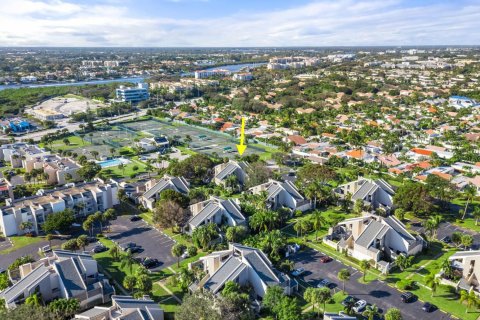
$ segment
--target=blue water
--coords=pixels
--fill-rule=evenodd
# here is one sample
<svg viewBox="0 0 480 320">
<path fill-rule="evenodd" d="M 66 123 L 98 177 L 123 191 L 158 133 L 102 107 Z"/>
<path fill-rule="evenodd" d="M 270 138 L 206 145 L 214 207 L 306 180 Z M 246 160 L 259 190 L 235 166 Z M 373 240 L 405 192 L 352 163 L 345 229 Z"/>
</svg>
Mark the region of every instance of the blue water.
<svg viewBox="0 0 480 320">
<path fill-rule="evenodd" d="M 231 72 L 238 72 L 245 68 L 254 68 L 259 67 L 266 64 L 266 62 L 257 62 L 259 63 L 255 63 L 235 64 L 227 65 L 211 67 L 203 69 L 199 66 L 198 70 L 208 70 L 206 71 L 218 69 L 223 69 L 227 70 Z M 181 76 L 193 76 L 195 72 L 185 72 L 187 73 L 182 73 Z"/>
<path fill-rule="evenodd" d="M 141 77 L 133 77 L 129 78 L 108 79 L 102 80 L 92 80 L 88 81 L 68 82 L 49 83 L 41 84 L 22 84 L 4 85 L 0 85 L 0 91 L 7 89 L 30 88 L 52 87 L 59 86 L 78 86 L 92 84 L 104 84 L 118 82 L 128 82 L 135 83 L 144 82 L 145 78 Z"/>
<path fill-rule="evenodd" d="M 119 165 L 123 162 L 117 159 L 110 159 L 112 160 L 107 160 L 98 162 L 98 163 L 102 168 L 114 166 L 118 166 Z"/>
</svg>

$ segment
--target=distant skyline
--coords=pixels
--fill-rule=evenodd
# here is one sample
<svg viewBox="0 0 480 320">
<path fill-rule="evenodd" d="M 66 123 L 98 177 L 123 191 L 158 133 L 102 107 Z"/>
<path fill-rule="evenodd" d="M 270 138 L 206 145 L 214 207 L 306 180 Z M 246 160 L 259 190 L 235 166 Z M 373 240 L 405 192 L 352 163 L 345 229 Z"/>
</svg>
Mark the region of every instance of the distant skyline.
<svg viewBox="0 0 480 320">
<path fill-rule="evenodd" d="M 418 0 L 288 0 L 134 0 L 0 0 L 0 46 L 110 47 L 196 47 L 301 46 L 346 46 L 431 45 L 480 45 L 480 0 Z"/>
</svg>

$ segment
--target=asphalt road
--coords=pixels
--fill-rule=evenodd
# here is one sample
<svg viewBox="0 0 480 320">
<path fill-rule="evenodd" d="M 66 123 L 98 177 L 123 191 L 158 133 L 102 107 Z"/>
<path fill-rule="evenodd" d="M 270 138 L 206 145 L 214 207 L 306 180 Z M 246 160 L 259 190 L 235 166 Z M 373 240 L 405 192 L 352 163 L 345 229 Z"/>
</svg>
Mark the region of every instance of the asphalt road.
<svg viewBox="0 0 480 320">
<path fill-rule="evenodd" d="M 448 236 L 450 237 L 455 232 L 465 233 L 473 236 L 474 241 L 471 249 L 476 250 L 480 249 L 480 233 L 475 232 L 471 230 L 465 229 L 454 225 L 449 222 L 442 222 L 439 226 L 437 233 L 437 239 L 440 240 Z M 420 223 L 411 224 L 411 228 L 415 231 L 419 233 L 424 232 L 424 229 Z"/>
<path fill-rule="evenodd" d="M 320 259 L 324 254 L 312 249 L 306 249 L 290 257 L 295 263 L 295 268 L 303 267 L 307 271 L 299 278 L 309 285 L 316 287 L 319 282 L 323 279 L 327 279 L 337 285 L 333 290 L 336 292 L 342 289 L 342 283 L 337 277 L 338 272 L 343 268 L 347 268 L 351 274 L 350 280 L 345 283 L 345 289 L 348 294 L 366 301 L 370 304 L 375 304 L 383 314 L 389 309 L 394 307 L 400 309 L 405 320 L 422 319 L 429 320 L 454 319 L 440 310 L 429 313 L 422 311 L 423 302 L 419 301 L 408 303 L 402 303 L 400 299 L 401 292 L 382 281 L 378 280 L 373 281 L 367 284 L 363 284 L 357 281 L 364 275 L 361 272 L 340 262 L 335 259 L 327 263 L 321 263 Z"/>
<path fill-rule="evenodd" d="M 132 242 L 142 247 L 144 251 L 134 255 L 139 258 L 146 257 L 155 258 L 159 260 L 161 264 L 156 268 L 150 270 L 154 271 L 161 270 L 176 263 L 176 258 L 172 256 L 171 249 L 175 242 L 173 239 L 148 225 L 145 221 L 141 220 L 133 222 L 129 220 L 131 216 L 124 215 L 111 222 L 110 228 L 110 232 L 107 234 L 110 239 L 118 244 Z"/>
</svg>

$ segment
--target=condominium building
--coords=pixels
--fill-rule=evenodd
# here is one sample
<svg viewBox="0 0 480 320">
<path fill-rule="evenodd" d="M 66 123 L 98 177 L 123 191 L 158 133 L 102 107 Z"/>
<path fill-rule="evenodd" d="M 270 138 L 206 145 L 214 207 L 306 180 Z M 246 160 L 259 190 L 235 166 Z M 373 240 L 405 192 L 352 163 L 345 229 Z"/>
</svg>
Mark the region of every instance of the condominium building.
<svg viewBox="0 0 480 320">
<path fill-rule="evenodd" d="M 49 152 L 44 149 L 37 146 L 24 143 L 16 143 L 12 144 L 8 144 L 0 146 L 0 159 L 11 163 L 12 168 L 19 168 L 24 167 L 24 161 L 34 158 L 49 155 Z"/>
<path fill-rule="evenodd" d="M 12 186 L 9 181 L 3 178 L 0 178 L 0 202 L 2 202 L 6 200 L 7 199 L 13 199 L 14 197 Z"/>
<path fill-rule="evenodd" d="M 82 313 L 75 315 L 74 319 L 91 320 L 125 320 L 129 319 L 134 320 L 164 320 L 164 313 L 157 303 L 150 299 L 148 295 L 137 299 L 131 296 L 123 296 L 115 295 L 111 297 L 112 302 L 112 306 L 110 307 L 97 306 Z"/>
<path fill-rule="evenodd" d="M 195 79 L 201 79 L 208 78 L 214 76 L 219 76 L 223 77 L 224 76 L 228 76 L 230 73 L 230 71 L 225 69 L 216 69 L 212 70 L 203 70 L 195 71 Z"/>
<path fill-rule="evenodd" d="M 31 157 L 28 159 L 23 160 L 24 166 L 26 172 L 30 172 L 34 169 L 40 169 L 48 175 L 47 183 L 53 185 L 62 185 L 68 182 L 76 181 L 80 179 L 80 178 L 77 172 L 81 167 L 81 166 L 72 160 L 68 158 L 63 158 L 57 155 L 42 155 L 44 156 Z"/>
<path fill-rule="evenodd" d="M 137 103 L 138 102 L 147 100 L 149 98 L 148 83 L 138 83 L 136 87 L 130 87 L 120 86 L 120 88 L 116 89 L 116 101 Z"/>
<path fill-rule="evenodd" d="M 76 217 L 83 217 L 98 211 L 102 212 L 120 203 L 117 196 L 119 187 L 117 182 L 113 180 L 107 182 L 97 179 L 91 182 L 75 184 L 73 183 L 51 190 L 39 190 L 36 195 L 15 200 L 9 199 L 6 200 L 6 205 L 0 208 L 0 230 L 5 236 L 18 235 L 25 233 L 19 227 L 22 222 L 32 222 L 32 231 L 39 234 L 42 225 L 49 214 L 58 212 L 70 209 L 74 211 Z"/>
<path fill-rule="evenodd" d="M 63 250 L 53 250 L 53 255 L 42 259 L 38 262 L 25 264 L 19 267 L 20 279 L 0 293 L 0 300 L 5 302 L 5 307 L 13 309 L 18 305 L 24 303 L 26 299 L 34 294 L 38 293 L 44 302 L 48 302 L 58 298 L 71 299 L 78 299 L 81 311 L 99 304 L 104 304 L 110 301 L 115 292 L 114 288 L 110 285 L 108 280 L 99 272 L 97 263 L 90 254 L 79 253 Z"/>
</svg>

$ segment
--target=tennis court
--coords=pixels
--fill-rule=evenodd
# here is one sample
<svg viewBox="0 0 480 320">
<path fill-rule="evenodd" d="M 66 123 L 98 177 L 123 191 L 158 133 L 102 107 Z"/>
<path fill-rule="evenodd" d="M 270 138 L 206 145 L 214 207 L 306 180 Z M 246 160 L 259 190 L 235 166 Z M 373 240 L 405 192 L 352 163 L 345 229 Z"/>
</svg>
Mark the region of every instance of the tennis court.
<svg viewBox="0 0 480 320">
<path fill-rule="evenodd" d="M 133 122 L 121 124 L 121 127 L 133 131 L 140 132 L 141 131 L 156 136 L 160 136 L 164 135 L 171 139 L 175 136 L 179 136 L 183 142 L 186 136 L 190 136 L 191 140 L 188 145 L 189 148 L 194 151 L 210 155 L 216 153 L 221 157 L 229 157 L 233 158 L 237 153 L 236 144 L 238 143 L 238 139 L 222 133 L 217 133 L 210 130 L 188 125 L 157 120 L 146 120 L 142 121 Z M 265 151 L 254 147 L 249 147 L 244 154 L 250 154 L 255 153 L 259 154 Z"/>
<path fill-rule="evenodd" d="M 119 149 L 126 146 L 131 146 L 134 144 L 134 140 L 137 135 L 134 131 L 116 127 L 111 128 L 113 129 L 102 131 L 96 131 L 86 135 L 82 138 L 89 144 L 81 146 L 72 151 L 80 155 L 85 155 L 89 159 L 93 159 L 92 151 L 98 152 L 99 156 L 96 158 L 107 157 L 111 157 L 119 154 Z M 111 153 L 112 149 L 114 150 L 114 154 Z"/>
</svg>

